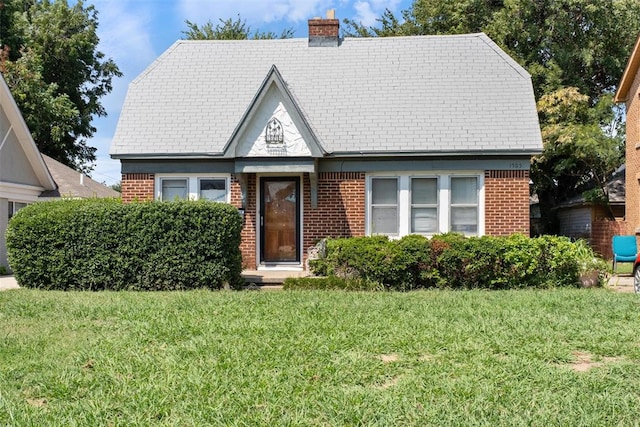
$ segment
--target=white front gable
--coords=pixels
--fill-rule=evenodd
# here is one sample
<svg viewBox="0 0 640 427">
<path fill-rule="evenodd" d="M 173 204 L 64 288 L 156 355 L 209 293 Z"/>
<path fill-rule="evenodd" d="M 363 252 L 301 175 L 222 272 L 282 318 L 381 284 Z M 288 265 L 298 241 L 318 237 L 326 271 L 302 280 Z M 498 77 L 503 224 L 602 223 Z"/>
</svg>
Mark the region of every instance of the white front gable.
<svg viewBox="0 0 640 427">
<path fill-rule="evenodd" d="M 239 139 L 236 149 L 236 157 L 311 157 L 312 153 L 297 125 L 285 107 L 284 97 L 276 85 L 272 83 L 261 103 L 257 106 Z M 267 141 L 267 127 L 273 136 L 272 141 Z"/>
</svg>

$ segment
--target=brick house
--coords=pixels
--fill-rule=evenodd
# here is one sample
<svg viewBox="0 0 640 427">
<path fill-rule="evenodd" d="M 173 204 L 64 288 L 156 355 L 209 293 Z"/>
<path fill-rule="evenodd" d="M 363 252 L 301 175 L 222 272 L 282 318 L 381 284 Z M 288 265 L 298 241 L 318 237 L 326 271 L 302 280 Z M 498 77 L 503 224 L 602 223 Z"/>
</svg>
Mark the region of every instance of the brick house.
<svg viewBox="0 0 640 427">
<path fill-rule="evenodd" d="M 640 234 L 640 151 L 640 96 L 640 36 L 634 47 L 615 94 L 614 101 L 620 103 L 624 102 L 626 107 L 626 145 L 625 152 L 626 172 L 625 205 L 626 222 L 625 226 L 619 228 L 615 234 Z"/>
<path fill-rule="evenodd" d="M 309 20 L 309 39 L 218 41 L 178 41 L 131 83 L 111 146 L 111 156 L 121 162 L 123 200 L 203 198 L 234 204 L 244 215 L 242 251 L 245 269 L 270 268 L 303 269 L 307 250 L 321 238 L 378 234 L 401 236 L 416 232 L 427 236 L 452 230 L 469 235 L 529 233 L 529 169 L 531 156 L 542 151 L 542 143 L 530 75 L 484 34 L 382 38 L 339 38 L 339 20 L 331 18 Z"/>
</svg>

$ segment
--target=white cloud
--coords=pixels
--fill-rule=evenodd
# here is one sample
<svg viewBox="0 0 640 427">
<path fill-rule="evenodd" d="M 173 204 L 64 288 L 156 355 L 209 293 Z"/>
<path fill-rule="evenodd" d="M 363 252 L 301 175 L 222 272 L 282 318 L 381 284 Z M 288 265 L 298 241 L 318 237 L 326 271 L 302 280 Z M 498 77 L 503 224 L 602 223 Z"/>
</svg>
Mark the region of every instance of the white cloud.
<svg viewBox="0 0 640 427">
<path fill-rule="evenodd" d="M 151 62 L 157 55 L 152 44 L 152 8 L 139 8 L 142 3 L 121 1 L 115 2 L 108 0 L 95 0 L 94 5 L 99 12 L 98 19 L 99 23 L 98 32 L 100 39 L 100 48 L 108 57 L 112 57 L 121 68 L 139 68 Z"/>
<path fill-rule="evenodd" d="M 362 1 L 358 1 L 354 4 L 354 8 L 357 14 L 355 18 L 355 21 L 360 23 L 365 26 L 371 26 L 375 25 L 376 19 L 380 16 L 373 11 L 369 2 Z"/>
<path fill-rule="evenodd" d="M 400 0 L 374 0 L 370 1 L 356 1 L 353 6 L 356 13 L 354 20 L 366 26 L 373 26 L 377 23 L 377 19 L 384 13 L 385 9 L 395 11 L 400 3 Z"/>
<path fill-rule="evenodd" d="M 210 20 L 214 22 L 218 19 L 234 18 L 238 15 L 249 24 L 276 22 L 281 21 L 295 23 L 311 18 L 326 9 L 331 8 L 331 3 L 324 0 L 271 0 L 267 1 L 245 0 L 180 0 L 179 7 L 180 13 L 188 20 L 200 23 Z"/>
<path fill-rule="evenodd" d="M 105 96 L 100 100 L 109 117 L 93 119 L 97 134 L 87 143 L 97 149 L 95 167 L 92 177 L 97 181 L 112 184 L 120 179 L 120 169 L 119 162 L 110 159 L 108 154 L 116 122 L 123 104 L 129 82 L 157 57 L 152 41 L 152 10 L 141 8 L 146 2 L 126 1 L 95 0 L 93 4 L 98 12 L 98 28 L 97 32 L 100 39 L 98 50 L 104 53 L 106 58 L 112 58 L 123 74 L 123 78 L 114 78 L 112 82 L 113 91 Z M 151 6 L 147 2 L 146 7 Z"/>
</svg>

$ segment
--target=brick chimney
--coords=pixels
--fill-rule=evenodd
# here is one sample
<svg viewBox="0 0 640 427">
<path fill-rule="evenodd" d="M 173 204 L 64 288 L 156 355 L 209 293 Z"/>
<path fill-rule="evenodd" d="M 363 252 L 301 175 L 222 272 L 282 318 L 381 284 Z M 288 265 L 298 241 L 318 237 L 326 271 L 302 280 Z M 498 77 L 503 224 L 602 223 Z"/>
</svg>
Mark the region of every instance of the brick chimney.
<svg viewBox="0 0 640 427">
<path fill-rule="evenodd" d="M 339 46 L 339 20 L 335 18 L 335 9 L 330 9 L 327 13 L 327 18 L 323 19 L 318 17 L 308 20 L 309 33 L 308 46 L 311 47 L 335 47 Z"/>
</svg>

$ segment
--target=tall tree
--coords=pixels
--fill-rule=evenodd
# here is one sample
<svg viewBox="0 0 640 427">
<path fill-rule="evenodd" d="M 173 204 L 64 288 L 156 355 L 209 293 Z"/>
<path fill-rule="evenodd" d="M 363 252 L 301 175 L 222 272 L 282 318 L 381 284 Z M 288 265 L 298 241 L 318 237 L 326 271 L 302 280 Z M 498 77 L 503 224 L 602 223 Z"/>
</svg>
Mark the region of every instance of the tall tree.
<svg viewBox="0 0 640 427">
<path fill-rule="evenodd" d="M 640 30 L 640 0 L 461 0 L 453 2 L 446 0 L 415 0 L 410 9 L 403 11 L 400 19 L 388 10 L 380 17 L 377 27 L 366 27 L 348 20 L 346 34 L 357 36 L 378 36 L 448 34 L 484 32 L 530 72 L 534 86 L 543 136 L 544 148 L 542 155 L 534 159 L 532 170 L 534 189 L 539 194 L 544 220 L 552 221 L 551 208 L 563 198 L 579 194 L 591 189 L 591 195 L 602 194 L 604 180 L 623 160 L 623 152 L 620 147 L 624 132 L 611 96 L 622 73 L 627 59 Z"/>
<path fill-rule="evenodd" d="M 99 41 L 96 31 L 98 26 L 98 13 L 93 6 L 85 6 L 82 0 L 70 6 L 66 0 L 8 0 L 3 2 L 0 11 L 0 42 L 4 49 L 1 68 L 39 148 L 44 153 L 78 170 L 90 172 L 96 149 L 87 145 L 87 139 L 94 135 L 96 128 L 91 124 L 94 117 L 106 116 L 106 112 L 99 99 L 112 90 L 112 79 L 122 75 L 114 61 L 106 58 L 97 48 Z"/>
<path fill-rule="evenodd" d="M 258 39 L 275 39 L 277 38 L 284 39 L 293 37 L 293 29 L 284 29 L 279 35 L 272 32 L 268 32 L 256 31 L 252 33 L 250 27 L 239 16 L 234 21 L 231 17 L 226 20 L 220 19 L 218 24 L 214 25 L 210 20 L 201 26 L 188 20 L 186 22 L 188 29 L 182 32 L 187 40 L 235 40 Z"/>
<path fill-rule="evenodd" d="M 541 128 L 544 145 L 544 152 L 533 159 L 531 170 L 531 176 L 538 194 L 541 210 L 547 213 L 543 217 L 547 230 L 555 233 L 552 209 L 557 204 L 579 194 L 583 194 L 587 200 L 608 206 L 610 216 L 614 217 L 608 203 L 607 180 L 623 161 L 624 155 L 624 138 L 611 130 L 615 125 L 614 113 L 611 107 L 611 95 L 602 95 L 596 105 L 591 106 L 587 95 L 581 94 L 577 87 L 568 87 L 543 95 L 537 103 L 538 112 L 541 120 Z"/>
</svg>

